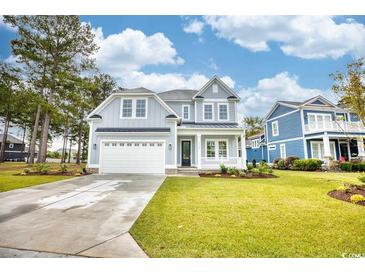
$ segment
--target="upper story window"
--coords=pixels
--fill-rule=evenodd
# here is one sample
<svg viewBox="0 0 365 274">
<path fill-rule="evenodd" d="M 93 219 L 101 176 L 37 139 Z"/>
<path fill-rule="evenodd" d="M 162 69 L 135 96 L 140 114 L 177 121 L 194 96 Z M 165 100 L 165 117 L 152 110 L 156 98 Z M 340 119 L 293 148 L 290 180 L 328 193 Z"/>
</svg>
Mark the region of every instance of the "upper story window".
<svg viewBox="0 0 365 274">
<path fill-rule="evenodd" d="M 204 104 L 203 107 L 203 113 L 204 111 L 203 115 L 205 116 L 203 116 L 204 120 L 211 120 L 215 119 L 213 117 L 213 104 Z"/>
<path fill-rule="evenodd" d="M 260 143 L 260 140 L 259 139 L 255 139 L 251 141 L 252 143 L 251 144 L 252 148 L 258 148 Z"/>
<path fill-rule="evenodd" d="M 188 105 L 183 105 L 182 108 L 182 116 L 183 120 L 190 120 L 190 106 Z"/>
<path fill-rule="evenodd" d="M 220 104 L 218 105 L 219 109 L 219 120 L 228 120 L 228 104 Z"/>
<path fill-rule="evenodd" d="M 218 93 L 218 85 L 216 84 L 214 84 L 213 83 L 212 88 L 213 93 Z"/>
<path fill-rule="evenodd" d="M 14 144 L 10 143 L 9 146 L 10 149 L 14 148 Z"/>
<path fill-rule="evenodd" d="M 331 128 L 332 115 L 330 114 L 323 114 L 311 113 L 309 114 L 308 115 L 308 119 L 309 129 L 320 129 Z"/>
<path fill-rule="evenodd" d="M 278 121 L 274 121 L 273 123 L 272 121 L 272 136 L 278 136 L 279 134 L 279 132 Z"/>
<path fill-rule="evenodd" d="M 132 118 L 136 119 L 140 119 L 147 118 L 147 99 L 143 99 L 133 98 L 134 99 L 128 98 L 129 99 L 124 98 L 122 99 L 121 110 L 121 118 L 128 119 L 132 119 Z"/>
</svg>

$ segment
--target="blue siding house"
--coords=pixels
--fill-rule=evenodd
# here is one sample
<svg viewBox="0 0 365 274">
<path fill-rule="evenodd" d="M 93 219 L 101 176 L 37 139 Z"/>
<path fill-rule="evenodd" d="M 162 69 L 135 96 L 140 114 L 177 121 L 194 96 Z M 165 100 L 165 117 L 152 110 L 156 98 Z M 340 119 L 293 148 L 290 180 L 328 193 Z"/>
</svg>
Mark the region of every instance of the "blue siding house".
<svg viewBox="0 0 365 274">
<path fill-rule="evenodd" d="M 296 156 L 300 158 L 315 158 L 323 160 L 325 164 L 329 164 L 330 160 L 350 160 L 354 158 L 360 158 L 365 161 L 364 143 L 365 133 L 365 127 L 360 121 L 358 116 L 342 106 L 334 104 L 322 96 L 317 96 L 302 102 L 284 101 L 277 101 L 265 117 L 264 128 L 262 134 L 249 137 L 246 144 L 247 156 L 247 162 L 264 160 L 269 163 L 278 158 L 285 158 L 289 156 Z"/>
</svg>

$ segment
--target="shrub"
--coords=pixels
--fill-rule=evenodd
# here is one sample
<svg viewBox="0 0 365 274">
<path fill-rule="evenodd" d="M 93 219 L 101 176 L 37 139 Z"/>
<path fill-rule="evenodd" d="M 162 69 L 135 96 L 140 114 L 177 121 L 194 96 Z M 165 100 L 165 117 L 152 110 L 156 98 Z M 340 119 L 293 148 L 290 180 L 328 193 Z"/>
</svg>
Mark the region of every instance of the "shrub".
<svg viewBox="0 0 365 274">
<path fill-rule="evenodd" d="M 239 170 L 239 175 L 240 177 L 244 177 L 246 174 L 244 170 Z"/>
<path fill-rule="evenodd" d="M 352 170 L 352 163 L 350 162 L 344 162 L 340 164 L 340 169 L 344 171 L 351 172 Z"/>
<path fill-rule="evenodd" d="M 282 158 L 277 158 L 275 159 L 274 159 L 272 163 L 274 168 L 278 168 L 278 163 L 281 159 L 282 161 Z"/>
<path fill-rule="evenodd" d="M 30 168 L 25 168 L 23 171 L 23 173 L 28 174 L 32 171 L 31 170 Z"/>
<path fill-rule="evenodd" d="M 227 168 L 223 163 L 221 164 L 220 165 L 220 169 L 222 174 L 226 174 L 227 172 Z"/>
<path fill-rule="evenodd" d="M 248 164 L 247 167 L 248 172 L 249 171 L 253 169 L 255 167 L 251 164 Z"/>
<path fill-rule="evenodd" d="M 61 164 L 60 166 L 60 170 L 62 173 L 66 173 L 68 170 L 68 168 L 66 164 Z"/>
<path fill-rule="evenodd" d="M 360 202 L 365 201 L 365 197 L 363 195 L 359 194 L 355 194 L 351 196 L 350 199 L 351 202 L 356 204 L 356 203 Z"/>
<path fill-rule="evenodd" d="M 350 188 L 347 187 L 343 185 L 340 186 L 335 189 L 338 191 L 349 193 L 350 192 Z"/>
<path fill-rule="evenodd" d="M 238 175 L 239 174 L 239 170 L 235 167 L 230 167 L 227 169 L 227 173 L 230 175 Z"/>
<path fill-rule="evenodd" d="M 44 163 L 39 163 L 34 166 L 36 171 L 37 172 L 38 172 L 42 174 L 47 174 L 50 170 L 50 166 L 48 164 Z"/>
<path fill-rule="evenodd" d="M 285 160 L 285 164 L 288 169 L 290 169 L 292 167 L 295 160 L 299 160 L 299 157 L 295 156 L 288 156 Z"/>
<path fill-rule="evenodd" d="M 269 174 L 273 174 L 273 170 L 270 166 L 267 171 Z"/>
<path fill-rule="evenodd" d="M 250 171 L 254 174 L 256 174 L 260 173 L 259 169 L 258 168 L 254 168 Z"/>
<path fill-rule="evenodd" d="M 365 162 L 359 162 L 357 163 L 353 163 L 352 166 L 352 170 L 355 171 L 364 172 L 365 170 Z"/>
<path fill-rule="evenodd" d="M 286 161 L 282 159 L 278 161 L 277 166 L 278 169 L 285 170 L 287 168 L 285 162 Z"/>
<path fill-rule="evenodd" d="M 318 170 L 320 169 L 322 165 L 322 161 L 318 159 L 298 159 L 300 160 L 295 160 L 293 164 L 293 168 L 298 170 L 307 171 L 313 171 Z"/>
<path fill-rule="evenodd" d="M 365 183 L 365 175 L 361 175 L 363 176 L 358 177 L 359 181 L 362 181 L 360 182 Z"/>
</svg>

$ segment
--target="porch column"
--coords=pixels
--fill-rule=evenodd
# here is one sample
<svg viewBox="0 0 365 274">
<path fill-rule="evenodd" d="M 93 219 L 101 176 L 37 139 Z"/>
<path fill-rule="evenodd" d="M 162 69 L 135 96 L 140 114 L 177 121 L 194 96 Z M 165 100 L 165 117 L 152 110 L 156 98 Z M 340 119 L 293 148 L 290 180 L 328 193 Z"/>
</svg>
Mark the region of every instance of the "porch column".
<svg viewBox="0 0 365 274">
<path fill-rule="evenodd" d="M 241 167 L 242 169 L 246 169 L 246 158 L 247 160 L 246 153 L 246 146 L 245 137 L 245 133 L 243 133 L 240 135 L 241 141 Z"/>
<path fill-rule="evenodd" d="M 197 139 L 197 168 L 200 169 L 201 169 L 201 134 L 198 134 L 196 135 Z"/>
<path fill-rule="evenodd" d="M 365 155 L 364 142 L 363 137 L 358 137 L 357 139 L 358 155 L 358 157 L 362 160 L 360 161 L 365 161 Z"/>
<path fill-rule="evenodd" d="M 330 150 L 330 145 L 329 138 L 327 134 L 327 132 L 325 132 L 323 137 L 324 153 L 323 157 L 324 159 L 325 166 L 329 167 L 330 163 L 330 159 L 331 155 Z"/>
</svg>

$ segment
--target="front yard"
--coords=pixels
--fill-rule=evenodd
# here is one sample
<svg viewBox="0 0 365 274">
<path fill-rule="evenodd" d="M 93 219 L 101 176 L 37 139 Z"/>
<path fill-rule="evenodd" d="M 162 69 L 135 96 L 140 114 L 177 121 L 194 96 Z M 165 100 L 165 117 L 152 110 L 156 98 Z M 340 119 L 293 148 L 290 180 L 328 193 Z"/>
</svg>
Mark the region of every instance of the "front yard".
<svg viewBox="0 0 365 274">
<path fill-rule="evenodd" d="M 0 164 L 0 192 L 37 185 L 52 182 L 61 180 L 71 178 L 71 176 L 56 175 L 35 175 L 23 176 L 19 175 L 25 168 L 29 168 L 26 163 L 6 162 Z M 68 164 L 68 170 L 75 170 L 80 169 L 80 166 L 75 164 Z M 48 163 L 52 170 L 58 170 L 60 165 L 59 163 Z"/>
<path fill-rule="evenodd" d="M 365 207 L 333 199 L 326 194 L 337 187 L 343 182 L 356 183 L 359 174 L 351 173 L 332 173 L 285 171 L 274 171 L 280 178 L 242 180 L 187 177 L 168 177 L 157 193 L 132 228 L 131 233 L 134 238 L 150 257 L 340 257 L 344 254 L 365 254 Z"/>
</svg>

